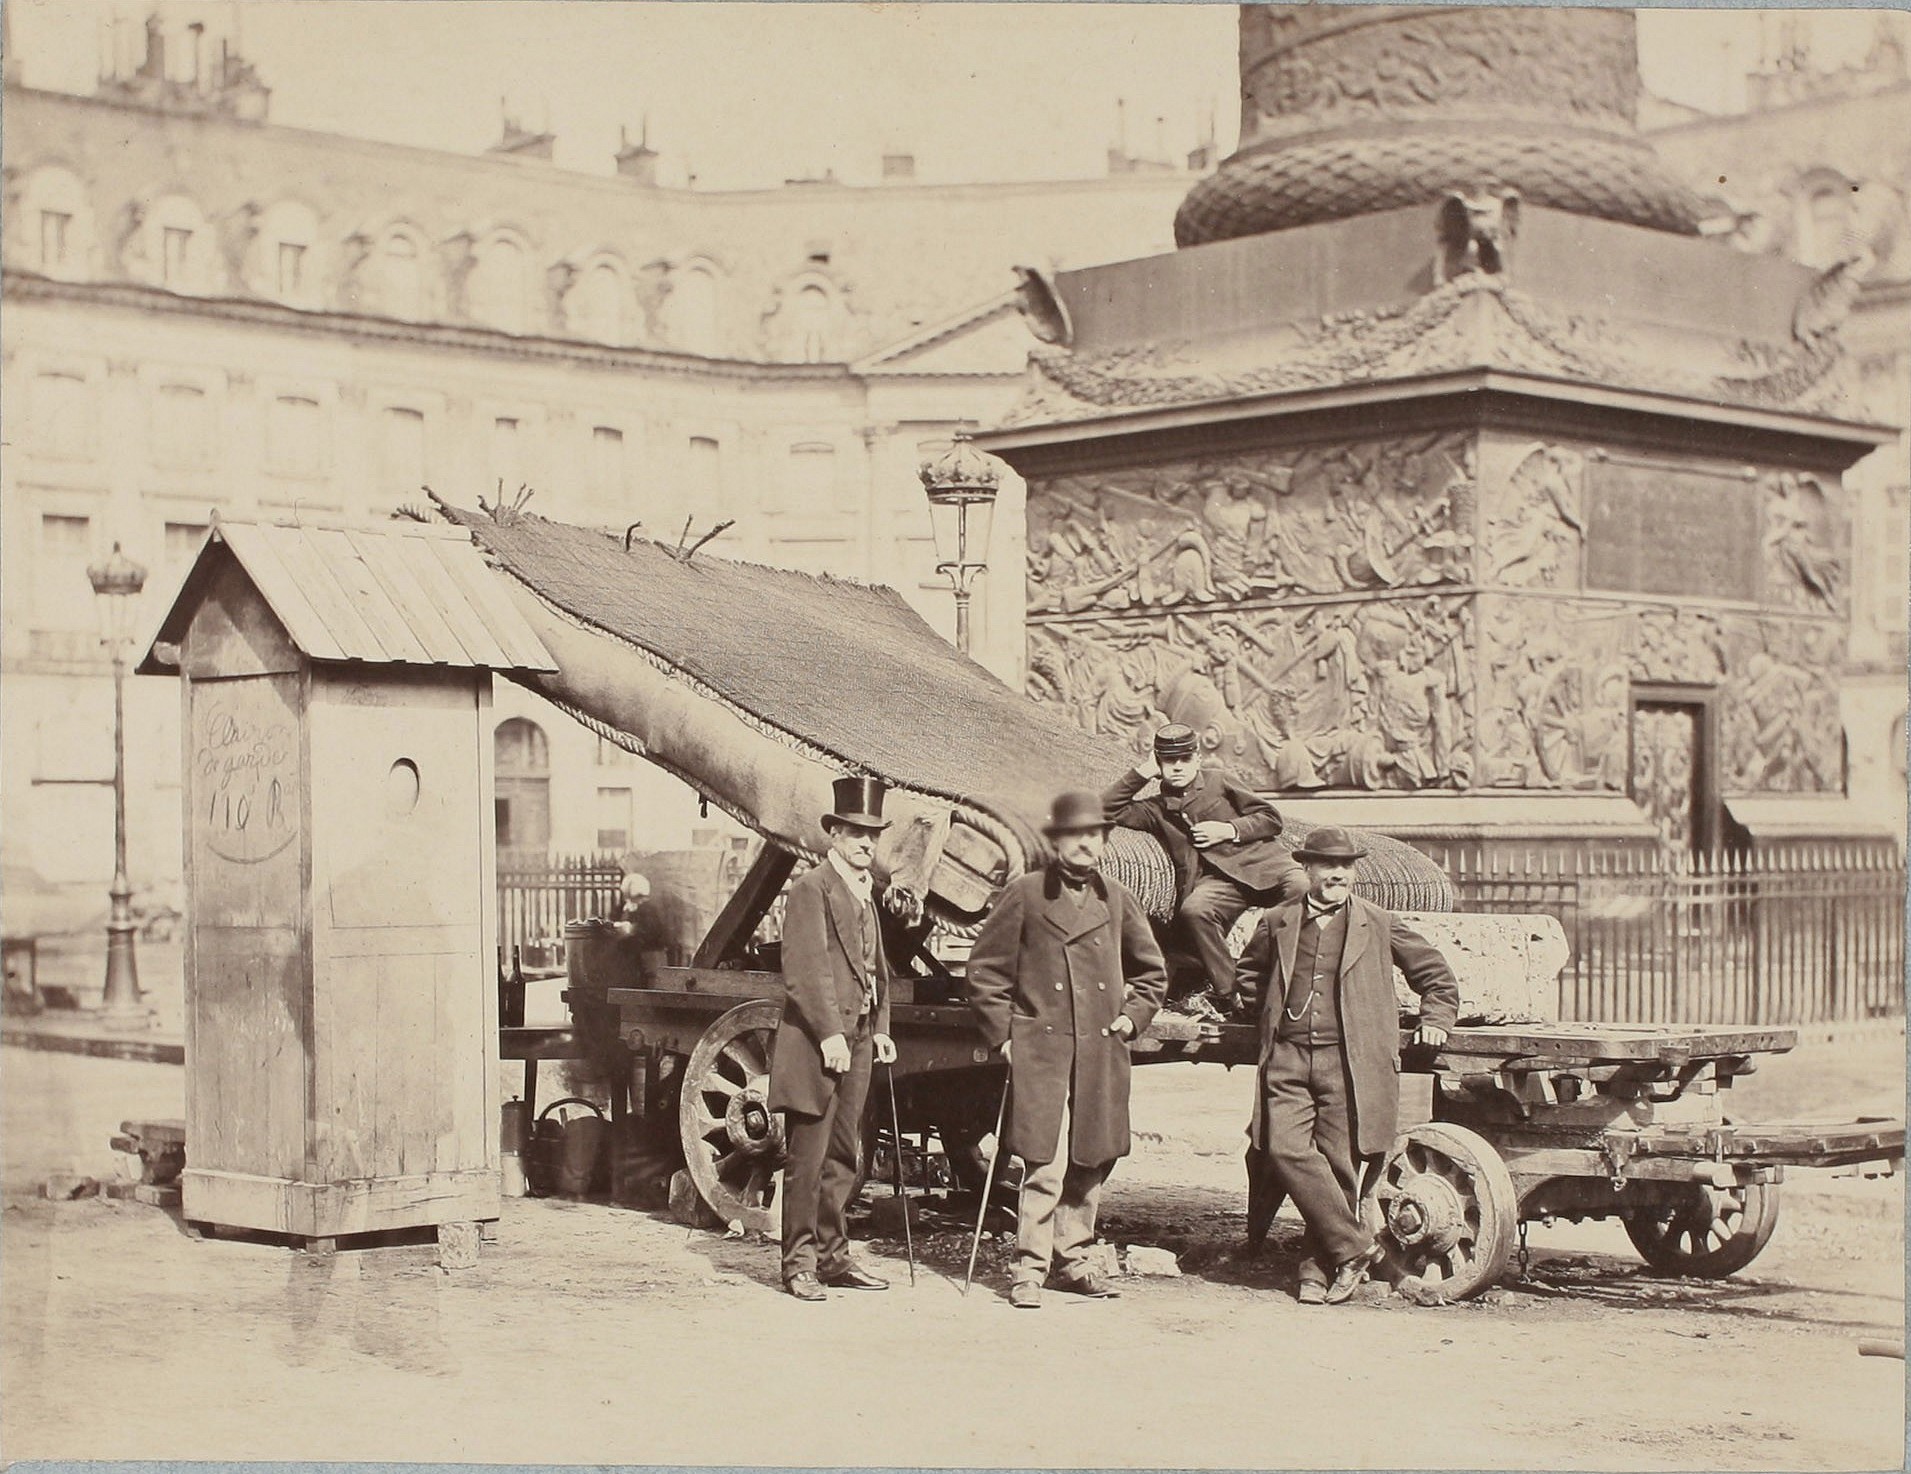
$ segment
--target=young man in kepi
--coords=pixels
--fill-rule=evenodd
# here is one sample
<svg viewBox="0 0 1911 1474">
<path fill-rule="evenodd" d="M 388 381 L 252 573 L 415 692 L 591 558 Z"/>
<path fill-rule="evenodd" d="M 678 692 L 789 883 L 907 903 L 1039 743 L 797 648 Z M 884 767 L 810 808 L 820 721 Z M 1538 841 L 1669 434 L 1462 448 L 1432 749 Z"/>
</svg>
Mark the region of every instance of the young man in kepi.
<svg viewBox="0 0 1911 1474">
<path fill-rule="evenodd" d="M 1138 898 L 1097 871 L 1108 827 L 1095 794 L 1075 791 L 1055 798 L 1045 832 L 1056 854 L 1050 865 L 1019 877 L 1003 890 L 974 944 L 967 966 L 967 994 L 985 1040 L 1010 1065 L 1010 1106 L 1001 1149 L 1022 1157 L 1026 1170 L 1019 1198 L 1017 1245 L 1009 1302 L 1019 1308 L 1039 1308 L 1044 1283 L 1053 1269 L 1057 1288 L 1098 1299 L 1118 1293 L 1085 1259 L 1094 1238 L 1099 1193 L 1115 1162 L 1129 1151 L 1129 1043 L 1148 1026 L 1166 990 L 1163 958 Z"/>
<path fill-rule="evenodd" d="M 1200 967 L 1201 984 L 1175 1006 L 1200 1018 L 1246 1017 L 1249 1010 L 1237 993 L 1234 958 L 1226 946 L 1229 930 L 1251 904 L 1281 904 L 1305 892 L 1306 876 L 1273 842 L 1283 827 L 1278 811 L 1219 770 L 1203 771 L 1194 730 L 1176 723 L 1155 732 L 1152 757 L 1116 781 L 1103 795 L 1105 815 L 1116 825 L 1154 834 L 1168 852 L 1176 871 L 1177 905 L 1169 935 L 1183 941 Z M 1159 791 L 1144 799 L 1135 797 L 1151 779 L 1159 778 Z"/>
<path fill-rule="evenodd" d="M 851 776 L 834 782 L 834 810 L 821 818 L 831 849 L 825 860 L 795 880 L 787 891 L 782 948 L 786 996 L 772 1061 L 768 1109 L 785 1112 L 787 1157 L 782 1194 L 782 1279 L 787 1292 L 802 1301 L 824 1301 L 827 1287 L 881 1291 L 888 1283 L 853 1264 L 845 1216 L 856 1173 L 859 1131 L 873 1063 L 892 1063 L 897 1053 L 889 1034 L 889 976 L 874 895 L 873 866 L 877 838 L 888 825 L 882 814 L 886 786 L 878 779 Z"/>
<path fill-rule="evenodd" d="M 1322 825 L 1293 853 L 1306 868 L 1307 893 L 1263 916 L 1238 964 L 1240 988 L 1262 998 L 1258 1086 L 1250 1136 L 1279 1189 L 1294 1202 L 1306 1225 L 1299 1297 L 1303 1303 L 1340 1303 L 1350 1298 L 1384 1252 L 1357 1215 L 1362 1166 L 1385 1155 L 1395 1139 L 1398 1109 L 1399 1020 L 1391 970 L 1397 966 L 1423 1002 L 1415 1044 L 1438 1048 L 1458 1017 L 1459 991 L 1453 972 L 1440 952 L 1388 911 L 1352 893 L 1356 866 L 1364 851 L 1348 829 Z"/>
</svg>

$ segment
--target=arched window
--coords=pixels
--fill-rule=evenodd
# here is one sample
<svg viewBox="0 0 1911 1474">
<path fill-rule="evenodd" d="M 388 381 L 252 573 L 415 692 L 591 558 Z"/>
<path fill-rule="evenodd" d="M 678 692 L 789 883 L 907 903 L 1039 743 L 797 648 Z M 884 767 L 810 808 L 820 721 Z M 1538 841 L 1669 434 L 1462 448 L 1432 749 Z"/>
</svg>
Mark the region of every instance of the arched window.
<svg viewBox="0 0 1911 1474">
<path fill-rule="evenodd" d="M 570 316 L 573 330 L 582 336 L 602 343 L 617 344 L 624 340 L 624 305 L 626 294 L 626 275 L 614 261 L 600 258 L 588 266 L 574 289 L 574 308 Z"/>
<path fill-rule="evenodd" d="M 507 332 L 521 335 L 529 325 L 529 295 L 527 290 L 528 252 L 522 243 L 508 234 L 495 234 L 478 245 L 467 283 L 467 311 L 472 321 Z"/>
<path fill-rule="evenodd" d="M 714 270 L 706 263 L 695 262 L 674 274 L 665 306 L 671 343 L 682 351 L 709 356 L 719 353 L 718 284 Z"/>
<path fill-rule="evenodd" d="M 795 326 L 801 361 L 814 363 L 826 361 L 829 356 L 829 329 L 831 325 L 833 302 L 827 289 L 816 283 L 807 283 L 800 288 L 795 298 Z"/>
<path fill-rule="evenodd" d="M 386 234 L 379 243 L 373 264 L 374 300 L 376 308 L 385 315 L 408 320 L 417 320 L 427 316 L 422 246 L 417 236 L 405 229 L 394 229 Z"/>
<path fill-rule="evenodd" d="M 498 725 L 494 738 L 494 798 L 496 818 L 496 842 L 499 849 L 543 851 L 551 844 L 549 740 L 540 725 L 527 719 L 514 717 Z"/>
</svg>

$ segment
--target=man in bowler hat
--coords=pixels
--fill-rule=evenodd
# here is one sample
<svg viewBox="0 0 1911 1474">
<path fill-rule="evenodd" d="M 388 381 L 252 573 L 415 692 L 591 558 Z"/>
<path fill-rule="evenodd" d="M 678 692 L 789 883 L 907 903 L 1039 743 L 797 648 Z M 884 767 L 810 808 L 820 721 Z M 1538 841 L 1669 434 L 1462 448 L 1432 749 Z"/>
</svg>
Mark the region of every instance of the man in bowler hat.
<svg viewBox="0 0 1911 1474">
<path fill-rule="evenodd" d="M 1389 911 L 1351 892 L 1357 863 L 1364 852 L 1351 832 L 1338 826 L 1321 826 L 1294 852 L 1308 878 L 1306 895 L 1266 913 L 1239 961 L 1238 980 L 1244 992 L 1261 994 L 1260 1065 L 1250 1138 L 1279 1191 L 1293 1200 L 1306 1225 L 1299 1297 L 1303 1303 L 1340 1303 L 1350 1298 L 1384 1253 L 1357 1213 L 1363 1164 L 1380 1159 L 1393 1145 L 1398 1114 L 1399 1022 L 1392 972 L 1396 965 L 1423 1002 L 1415 1044 L 1438 1048 L 1457 1017 L 1460 991 L 1444 956 Z"/>
<path fill-rule="evenodd" d="M 802 1301 L 826 1300 L 825 1286 L 879 1292 L 888 1283 L 853 1264 L 844 1217 L 856 1174 L 860 1127 L 873 1063 L 893 1063 L 897 1052 L 889 1034 L 889 975 L 876 905 L 872 870 L 877 839 L 888 823 L 882 816 L 885 786 L 880 780 L 852 776 L 835 780 L 833 811 L 821 817 L 831 848 L 824 861 L 794 880 L 786 895 L 782 955 L 786 995 L 772 1060 L 769 1109 L 785 1112 L 787 1157 L 782 1194 L 782 1279 L 787 1292 Z"/>
<path fill-rule="evenodd" d="M 1094 1237 L 1099 1193 L 1116 1160 L 1129 1152 L 1129 1044 L 1152 1020 L 1166 989 L 1165 964 L 1138 898 L 1097 870 L 1108 827 L 1097 795 L 1070 791 L 1055 798 L 1045 832 L 1056 854 L 1048 866 L 1016 878 L 1000 894 L 972 949 L 967 968 L 967 994 L 984 1038 L 1009 1064 L 1011 1084 L 1003 1148 L 1025 1164 L 1010 1301 L 1017 1308 L 1037 1308 L 1052 1267 L 1057 1288 L 1093 1298 L 1110 1298 L 1118 1292 L 1085 1261 Z"/>
<path fill-rule="evenodd" d="M 1168 852 L 1176 871 L 1177 905 L 1169 936 L 1183 941 L 1199 965 L 1202 983 L 1176 1006 L 1199 1017 L 1217 1019 L 1246 1013 L 1245 1001 L 1237 995 L 1234 958 L 1226 946 L 1229 930 L 1251 904 L 1278 904 L 1298 897 L 1307 889 L 1305 873 L 1272 842 L 1283 827 L 1278 811 L 1219 770 L 1203 771 L 1193 729 L 1174 723 L 1155 732 L 1151 757 L 1116 781 L 1103 795 L 1105 814 L 1114 824 L 1153 834 Z M 1143 799 L 1136 796 L 1153 778 L 1159 778 L 1159 791 Z"/>
</svg>

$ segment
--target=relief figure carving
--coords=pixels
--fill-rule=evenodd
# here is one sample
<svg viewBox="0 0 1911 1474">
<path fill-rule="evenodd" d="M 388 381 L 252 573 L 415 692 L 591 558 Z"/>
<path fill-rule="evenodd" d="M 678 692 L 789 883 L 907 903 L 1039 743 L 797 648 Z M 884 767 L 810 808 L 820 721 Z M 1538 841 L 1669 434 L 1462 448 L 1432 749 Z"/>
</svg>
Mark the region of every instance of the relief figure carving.
<svg viewBox="0 0 1911 1474">
<path fill-rule="evenodd" d="M 1766 483 L 1766 519 L 1762 542 L 1768 600 L 1792 607 L 1837 613 L 1845 580 L 1845 564 L 1837 545 L 1844 537 L 1842 524 L 1823 485 L 1813 476 L 1788 472 L 1769 477 Z"/>
<path fill-rule="evenodd" d="M 1583 505 L 1583 458 L 1575 451 L 1536 444 L 1521 458 L 1509 479 L 1508 510 L 1490 520 L 1485 531 L 1488 581 L 1519 586 L 1561 586 L 1561 573 L 1573 569 L 1576 582 L 1576 559 L 1586 533 Z"/>
</svg>

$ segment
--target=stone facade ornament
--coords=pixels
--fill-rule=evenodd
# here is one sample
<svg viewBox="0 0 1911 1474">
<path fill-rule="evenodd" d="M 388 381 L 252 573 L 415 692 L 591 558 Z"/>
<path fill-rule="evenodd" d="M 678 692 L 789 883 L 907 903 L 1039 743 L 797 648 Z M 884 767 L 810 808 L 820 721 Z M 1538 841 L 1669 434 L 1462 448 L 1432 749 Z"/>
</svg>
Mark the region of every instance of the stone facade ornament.
<svg viewBox="0 0 1911 1474">
<path fill-rule="evenodd" d="M 1499 193 L 1483 188 L 1449 195 L 1440 208 L 1437 233 L 1440 249 L 1435 262 L 1435 282 L 1444 282 L 1472 272 L 1501 276 L 1509 271 L 1514 240 L 1518 231 L 1519 197 L 1514 193 Z"/>
</svg>

